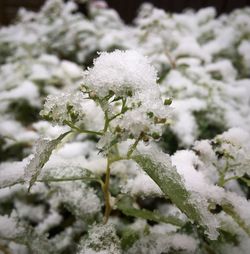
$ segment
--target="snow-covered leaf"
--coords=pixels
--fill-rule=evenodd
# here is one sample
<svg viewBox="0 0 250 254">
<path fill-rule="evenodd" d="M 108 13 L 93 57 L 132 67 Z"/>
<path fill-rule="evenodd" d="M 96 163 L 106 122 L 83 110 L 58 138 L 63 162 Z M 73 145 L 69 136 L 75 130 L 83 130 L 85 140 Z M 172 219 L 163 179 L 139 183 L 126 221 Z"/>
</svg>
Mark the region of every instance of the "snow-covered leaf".
<svg viewBox="0 0 250 254">
<path fill-rule="evenodd" d="M 72 131 L 70 131 L 63 134 L 62 134 L 57 138 L 53 140 L 42 140 L 38 143 L 36 148 L 36 152 L 30 162 L 25 169 L 25 178 L 27 182 L 29 182 L 28 192 L 32 186 L 35 182 L 40 173 L 40 172 L 44 165 L 49 159 L 53 151 L 66 135 L 67 135 Z"/>
<path fill-rule="evenodd" d="M 192 198 L 192 193 L 186 189 L 183 178 L 179 174 L 174 166 L 172 166 L 170 158 L 168 155 L 161 152 L 152 150 L 152 151 L 149 150 L 143 153 L 139 152 L 134 156 L 132 158 L 158 185 L 166 196 L 168 198 L 184 213 L 185 213 L 190 220 L 204 226 L 207 231 L 211 230 L 208 224 L 204 222 L 202 213 L 199 208 L 194 202 Z"/>
</svg>

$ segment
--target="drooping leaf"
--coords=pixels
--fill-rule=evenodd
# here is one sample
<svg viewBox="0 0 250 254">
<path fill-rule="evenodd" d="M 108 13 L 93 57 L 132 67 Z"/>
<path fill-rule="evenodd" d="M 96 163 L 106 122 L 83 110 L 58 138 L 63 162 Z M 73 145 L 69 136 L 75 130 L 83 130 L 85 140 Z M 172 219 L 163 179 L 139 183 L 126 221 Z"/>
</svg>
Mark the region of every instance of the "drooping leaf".
<svg viewBox="0 0 250 254">
<path fill-rule="evenodd" d="M 181 177 L 178 173 L 175 167 L 171 165 L 170 159 L 167 153 L 163 162 L 154 157 L 147 153 L 147 154 L 139 153 L 131 158 L 153 179 L 157 184 L 166 196 L 182 211 L 193 221 L 200 222 L 201 216 L 199 212 L 190 200 L 190 195 L 189 191 L 185 187 L 185 185 Z"/>
<path fill-rule="evenodd" d="M 179 174 L 176 169 L 171 163 L 170 157 L 166 154 L 159 151 L 150 151 L 139 152 L 131 158 L 153 179 L 163 192 L 182 212 L 186 214 L 191 221 L 203 226 L 205 230 L 209 235 L 211 239 L 215 239 L 219 235 L 215 227 L 208 222 L 201 210 L 199 206 L 195 204 L 194 200 L 190 191 L 186 189 L 185 184 L 183 178 Z"/>
<path fill-rule="evenodd" d="M 25 178 L 29 183 L 28 192 L 31 188 L 35 182 L 41 171 L 41 170 L 45 164 L 49 159 L 52 153 L 52 152 L 58 145 L 62 140 L 62 139 L 72 132 L 70 131 L 63 134 L 62 134 L 57 138 L 53 140 L 43 140 L 38 143 L 36 148 L 36 152 L 34 156 L 30 162 L 25 169 Z"/>
</svg>

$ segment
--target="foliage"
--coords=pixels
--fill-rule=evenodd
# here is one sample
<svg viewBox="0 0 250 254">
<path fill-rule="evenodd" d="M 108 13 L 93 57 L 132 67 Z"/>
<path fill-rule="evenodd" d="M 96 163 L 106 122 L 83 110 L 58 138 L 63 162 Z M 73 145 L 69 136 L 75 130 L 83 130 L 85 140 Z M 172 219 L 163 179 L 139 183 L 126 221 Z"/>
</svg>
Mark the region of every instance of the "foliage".
<svg viewBox="0 0 250 254">
<path fill-rule="evenodd" d="M 148 253 L 152 254 L 171 253 L 249 253 L 250 221 L 249 187 L 250 137 L 249 78 L 250 8 L 236 10 L 230 14 L 217 17 L 214 8 L 202 9 L 198 12 L 188 11 L 181 14 L 169 14 L 148 4 L 142 5 L 133 25 L 125 25 L 114 10 L 109 9 L 104 2 L 85 1 L 87 9 L 86 16 L 78 12 L 76 3 L 71 1 L 49 0 L 38 14 L 24 10 L 19 11 L 17 23 L 0 29 L 0 97 L 1 101 L 0 142 L 0 253 L 73 253 L 86 254 Z M 83 74 L 80 66 L 85 66 Z"/>
</svg>

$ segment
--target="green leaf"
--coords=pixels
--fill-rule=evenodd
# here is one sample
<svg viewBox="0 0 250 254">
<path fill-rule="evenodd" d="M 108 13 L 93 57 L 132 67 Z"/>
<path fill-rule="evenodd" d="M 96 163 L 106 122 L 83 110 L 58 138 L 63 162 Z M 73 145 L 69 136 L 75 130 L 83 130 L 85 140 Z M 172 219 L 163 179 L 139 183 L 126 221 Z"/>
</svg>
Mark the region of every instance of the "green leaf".
<svg viewBox="0 0 250 254">
<path fill-rule="evenodd" d="M 123 213 L 128 216 L 131 216 L 157 222 L 161 222 L 174 225 L 177 226 L 182 226 L 186 223 L 185 222 L 173 216 L 164 216 L 158 213 L 159 212 L 154 212 L 144 209 L 137 209 L 132 206 L 132 200 L 131 198 L 127 196 L 123 196 L 118 202 L 117 204 L 117 208 Z"/>
<path fill-rule="evenodd" d="M 55 149 L 65 136 L 72 132 L 70 131 L 63 134 L 62 134 L 57 138 L 53 140 L 47 141 L 49 140 L 43 140 L 39 142 L 36 148 L 36 152 L 33 158 L 29 163 L 25 169 L 25 178 L 29 181 L 29 185 L 28 190 L 29 191 L 37 179 L 41 171 L 41 170 L 45 164 L 49 159 L 51 155 L 53 150 Z"/>
<path fill-rule="evenodd" d="M 170 157 L 166 154 L 161 153 L 160 156 L 154 156 L 150 153 L 143 154 L 138 152 L 139 153 L 131 158 L 151 177 L 164 193 L 181 211 L 187 215 L 189 219 L 198 223 L 202 224 L 202 216 L 199 211 L 199 210 L 194 204 L 190 197 L 191 197 L 191 193 L 185 188 L 185 185 L 181 177 L 178 173 L 175 167 L 171 165 Z M 164 155 L 164 161 L 160 157 Z"/>
</svg>

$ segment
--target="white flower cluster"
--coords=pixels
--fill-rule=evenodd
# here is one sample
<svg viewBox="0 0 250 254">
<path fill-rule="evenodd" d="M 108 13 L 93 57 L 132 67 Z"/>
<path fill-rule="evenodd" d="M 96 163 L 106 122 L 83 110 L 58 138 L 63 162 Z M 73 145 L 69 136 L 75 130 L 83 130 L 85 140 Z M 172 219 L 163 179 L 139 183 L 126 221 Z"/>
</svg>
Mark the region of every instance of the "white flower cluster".
<svg viewBox="0 0 250 254">
<path fill-rule="evenodd" d="M 70 91 L 57 95 L 49 95 L 46 100 L 44 107 L 40 114 L 45 118 L 52 121 L 56 124 L 63 125 L 74 125 L 78 127 L 92 128 L 94 130 L 98 130 L 102 128 L 104 115 L 101 110 L 94 101 L 88 99 L 82 92 L 78 91 Z"/>
<path fill-rule="evenodd" d="M 249 166 L 250 160 L 250 137 L 249 133 L 242 129 L 238 128 L 232 128 L 222 134 L 217 136 L 214 140 L 215 152 L 219 158 L 220 168 L 228 167 L 226 170 L 226 177 L 232 177 L 236 176 L 240 177 L 245 175 L 243 174 L 250 174 L 250 170 Z M 221 157 L 221 162 L 220 160 Z"/>
<path fill-rule="evenodd" d="M 41 115 L 59 124 L 64 124 L 67 122 L 75 123 L 79 123 L 79 121 L 84 121 L 84 108 L 83 104 L 85 99 L 83 94 L 79 91 L 80 92 L 75 92 L 63 93 L 59 95 L 52 95 L 48 96 L 44 105 L 44 109 L 41 111 Z"/>
<path fill-rule="evenodd" d="M 169 110 L 164 104 L 160 96 L 160 91 L 159 86 L 156 82 L 157 78 L 155 69 L 150 64 L 147 58 L 133 50 L 122 51 L 118 50 L 111 53 L 102 53 L 94 62 L 94 66 L 85 72 L 85 85 L 93 94 L 101 99 L 105 98 L 110 94 L 117 98 L 121 98 L 126 99 L 126 110 L 111 123 L 113 128 L 115 128 L 121 132 L 124 138 L 127 137 L 138 138 L 142 133 L 154 135 L 160 137 L 163 123 L 164 125 L 169 115 Z M 117 111 L 117 106 L 109 106 L 109 115 L 112 117 Z"/>
<path fill-rule="evenodd" d="M 148 59 L 137 52 L 133 50 L 125 51 L 117 50 L 111 53 L 101 53 L 99 57 L 94 61 L 94 66 L 85 72 L 85 81 L 87 87 L 92 91 L 97 94 L 98 97 L 103 98 L 108 95 L 111 91 L 117 96 L 125 97 L 139 93 L 147 92 L 149 90 L 157 90 L 156 81 L 157 77 L 156 75 L 156 71 L 149 63 Z"/>
</svg>

